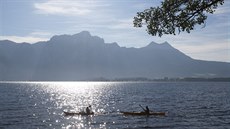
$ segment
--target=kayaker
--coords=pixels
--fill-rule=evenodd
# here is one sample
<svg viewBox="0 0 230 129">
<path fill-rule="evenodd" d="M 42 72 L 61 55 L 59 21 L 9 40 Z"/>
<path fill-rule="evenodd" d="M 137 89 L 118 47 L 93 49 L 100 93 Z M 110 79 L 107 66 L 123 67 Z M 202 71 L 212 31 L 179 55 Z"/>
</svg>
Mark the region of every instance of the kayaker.
<svg viewBox="0 0 230 129">
<path fill-rule="evenodd" d="M 144 108 L 140 105 L 139 105 L 144 111 L 148 116 L 150 113 L 150 111 L 147 105 L 146 108 Z"/>
<path fill-rule="evenodd" d="M 86 113 L 89 114 L 91 113 L 91 109 L 90 111 L 91 106 L 90 104 L 87 108 L 86 106 Z"/>
<path fill-rule="evenodd" d="M 145 110 L 144 110 L 146 114 L 150 114 L 150 111 L 147 105 Z"/>
</svg>

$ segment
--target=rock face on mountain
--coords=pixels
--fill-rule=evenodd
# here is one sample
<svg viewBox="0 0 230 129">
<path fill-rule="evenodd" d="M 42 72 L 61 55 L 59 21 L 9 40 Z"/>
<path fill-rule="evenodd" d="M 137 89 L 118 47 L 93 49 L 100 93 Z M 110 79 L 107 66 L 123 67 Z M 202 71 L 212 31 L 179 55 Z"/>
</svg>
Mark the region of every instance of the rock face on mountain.
<svg viewBox="0 0 230 129">
<path fill-rule="evenodd" d="M 142 48 L 129 48 L 121 47 L 116 43 L 105 43 L 102 38 L 95 36 L 91 36 L 89 32 L 85 31 L 74 35 L 65 35 L 53 36 L 48 42 L 39 42 L 34 44 L 24 43 L 19 44 L 11 41 L 6 40 L 0 41 L 0 81 L 15 80 L 34 80 L 53 81 L 60 80 L 64 81 L 73 80 L 91 80 L 99 78 L 106 78 L 110 79 L 119 78 L 129 78 L 142 77 L 151 78 L 174 77 L 230 77 L 230 63 L 196 60 L 191 58 L 174 48 L 166 42 L 161 44 L 159 44 L 152 42 L 147 46 Z"/>
</svg>

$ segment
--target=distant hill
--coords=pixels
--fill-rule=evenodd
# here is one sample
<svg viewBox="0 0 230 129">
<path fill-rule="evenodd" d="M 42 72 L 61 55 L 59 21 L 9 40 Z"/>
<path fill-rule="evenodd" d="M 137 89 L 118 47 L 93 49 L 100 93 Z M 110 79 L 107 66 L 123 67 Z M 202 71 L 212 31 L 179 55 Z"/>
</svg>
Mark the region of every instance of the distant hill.
<svg viewBox="0 0 230 129">
<path fill-rule="evenodd" d="M 65 35 L 53 36 L 48 42 L 39 42 L 34 44 L 24 43 L 19 44 L 11 41 L 6 40 L 0 41 L 0 80 L 30 80 L 55 81 L 59 80 L 63 81 L 76 80 L 93 80 L 101 78 L 106 78 L 110 79 L 119 78 L 134 78 L 143 77 L 147 78 L 180 77 L 230 77 L 230 63 L 198 60 L 193 59 L 174 48 L 167 42 L 160 44 L 152 42 L 145 47 L 139 48 L 129 48 L 121 47 L 116 43 L 104 43 L 103 39 L 96 36 L 92 36 L 88 31 L 84 31 L 74 35 Z"/>
</svg>

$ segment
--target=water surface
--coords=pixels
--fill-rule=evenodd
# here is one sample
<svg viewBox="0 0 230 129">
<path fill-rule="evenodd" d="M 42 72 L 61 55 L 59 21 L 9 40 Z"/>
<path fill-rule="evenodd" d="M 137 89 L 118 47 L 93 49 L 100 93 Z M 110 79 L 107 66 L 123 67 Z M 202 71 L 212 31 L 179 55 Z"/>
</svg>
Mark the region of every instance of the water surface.
<svg viewBox="0 0 230 129">
<path fill-rule="evenodd" d="M 80 128 L 155 128 L 176 129 L 195 128 L 200 129 L 204 128 L 215 129 L 223 129 L 230 128 L 230 83 L 222 82 L 178 82 L 180 83 L 158 82 L 0 82 L 0 128 L 14 129 L 15 128 Z M 167 116 L 152 116 L 148 117 L 144 116 L 123 116 L 119 111 L 141 111 L 140 104 L 143 106 L 149 106 L 150 110 L 163 112 L 167 112 Z M 93 116 L 64 116 L 63 111 L 79 112 L 85 109 L 88 105 L 92 105 L 93 110 L 96 114 Z"/>
</svg>

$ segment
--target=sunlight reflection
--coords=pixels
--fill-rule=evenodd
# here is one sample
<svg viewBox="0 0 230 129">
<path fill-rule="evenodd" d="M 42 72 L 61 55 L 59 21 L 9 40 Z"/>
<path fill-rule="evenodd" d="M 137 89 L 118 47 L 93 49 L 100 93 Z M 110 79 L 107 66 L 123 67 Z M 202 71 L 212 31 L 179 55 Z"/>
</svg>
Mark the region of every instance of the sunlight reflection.
<svg viewBox="0 0 230 129">
<path fill-rule="evenodd" d="M 102 128 L 106 127 L 106 122 L 102 123 L 96 123 L 94 119 L 94 117 L 88 116 L 82 116 L 78 115 L 72 116 L 63 116 L 63 111 L 72 112 L 80 112 L 85 111 L 85 108 L 90 105 L 92 106 L 92 111 L 95 112 L 95 115 L 99 114 L 103 114 L 106 112 L 106 108 L 110 106 L 115 104 L 114 96 L 110 96 L 114 92 L 111 92 L 110 87 L 115 85 L 116 83 L 110 82 L 112 83 L 106 82 L 51 82 L 53 83 L 47 82 L 42 82 L 40 86 L 41 87 L 36 90 L 40 90 L 44 95 L 45 96 L 43 102 L 42 100 L 42 104 L 46 104 L 46 105 L 50 104 L 53 105 L 49 107 L 54 107 L 57 109 L 47 107 L 47 110 L 48 114 L 58 115 L 62 115 L 63 117 L 62 121 L 66 121 L 67 122 L 61 126 L 64 128 L 90 128 L 91 126 L 92 125 L 97 124 Z M 107 99 L 111 98 L 111 102 L 107 103 Z M 60 120 L 56 120 L 53 122 L 57 123 L 61 122 Z M 48 122 L 51 120 L 46 120 L 44 122 Z M 30 96 L 33 97 L 35 96 Z M 114 106 L 112 109 L 113 110 Z"/>
</svg>

